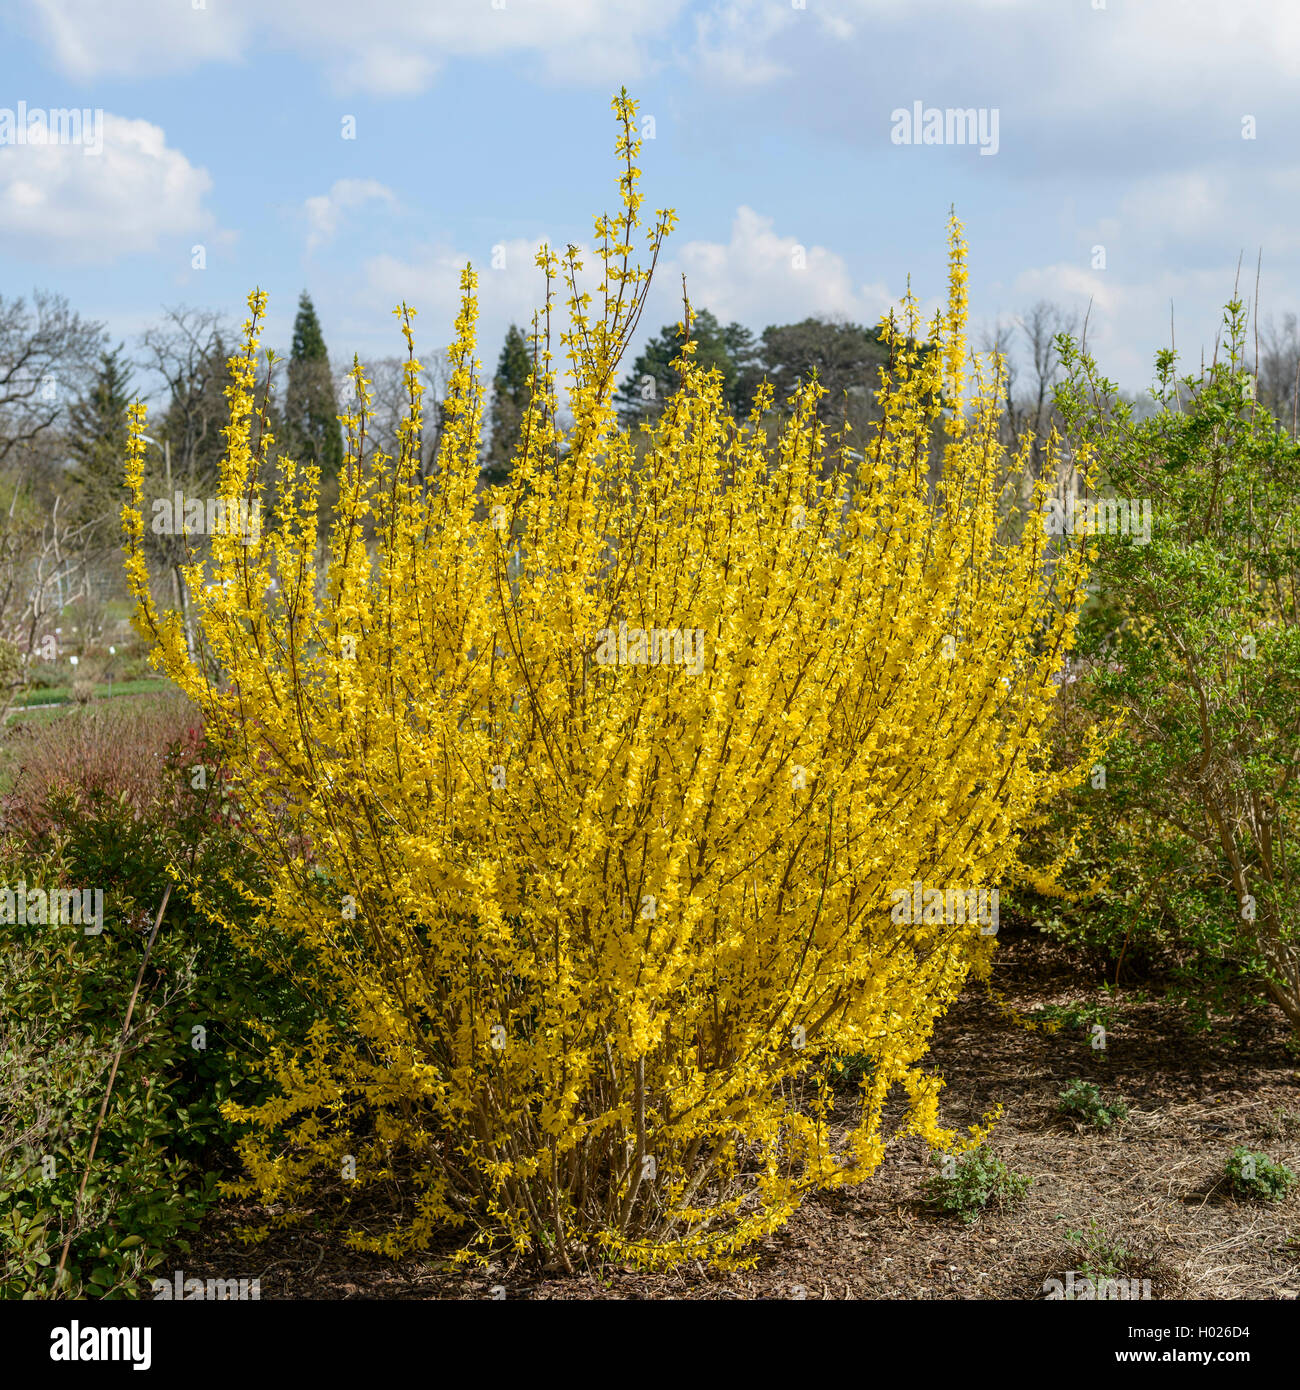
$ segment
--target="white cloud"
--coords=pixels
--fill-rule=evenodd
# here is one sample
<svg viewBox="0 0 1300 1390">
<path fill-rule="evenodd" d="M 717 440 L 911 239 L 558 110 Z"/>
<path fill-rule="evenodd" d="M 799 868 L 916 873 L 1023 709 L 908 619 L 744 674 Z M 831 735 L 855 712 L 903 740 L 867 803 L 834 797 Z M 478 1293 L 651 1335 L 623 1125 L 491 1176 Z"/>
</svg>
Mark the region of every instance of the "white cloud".
<svg viewBox="0 0 1300 1390">
<path fill-rule="evenodd" d="M 167 145 L 163 129 L 147 121 L 103 113 L 103 152 L 90 154 L 81 146 L 68 144 L 0 145 L 0 248 L 12 254 L 66 263 L 106 264 L 131 253 L 153 251 L 173 242 L 178 263 L 189 261 L 191 236 L 219 235 L 202 201 L 213 185 L 207 170 L 191 165 L 183 154 Z"/>
<path fill-rule="evenodd" d="M 727 242 L 690 241 L 660 261 L 645 314 L 624 360 L 625 368 L 652 334 L 681 316 L 680 289 L 683 272 L 692 305 L 712 311 L 723 323 L 736 320 L 758 331 L 769 324 L 793 322 L 810 316 L 851 320 L 873 326 L 896 302 L 886 285 L 855 282 L 843 258 L 822 245 L 802 246 L 795 234 L 777 230 L 775 220 L 746 206 L 737 210 Z M 356 311 L 350 322 L 372 352 L 396 351 L 396 344 L 373 336 L 374 327 L 400 299 L 418 308 L 418 341 L 426 347 L 445 347 L 460 303 L 460 275 L 467 260 L 473 260 L 478 279 L 480 353 L 490 374 L 507 328 L 512 322 L 529 332 L 533 310 L 543 305 L 544 277 L 533 263 L 540 238 L 511 240 L 472 256 L 447 246 L 427 246 L 408 259 L 385 254 L 369 258 L 353 301 Z M 559 358 L 558 331 L 567 330 L 566 287 L 558 287 L 555 352 Z M 594 290 L 597 278 L 593 256 L 587 254 L 580 286 Z M 499 248 L 499 268 L 492 268 L 493 250 Z M 804 268 L 795 268 L 800 249 Z"/>
<path fill-rule="evenodd" d="M 241 56 L 250 40 L 254 6 L 215 1 L 202 9 L 169 0 L 116 0 L 112 7 L 93 0 L 26 0 L 27 7 L 62 69 L 83 78 L 107 72 L 155 74 L 160 70 L 185 70 L 202 60 L 234 60 Z"/>
<path fill-rule="evenodd" d="M 383 93 L 411 93 L 429 86 L 443 60 L 531 53 L 540 58 L 548 75 L 608 85 L 611 78 L 633 81 L 646 69 L 648 43 L 667 34 L 687 0 L 506 0 L 497 8 L 485 0 L 446 0 L 417 4 L 404 0 L 370 0 L 362 12 L 349 0 L 213 0 L 200 11 L 174 0 L 26 0 L 38 26 L 63 70 L 84 78 L 106 73 L 140 76 L 187 70 L 202 62 L 236 60 L 262 48 L 287 49 L 323 63 L 339 86 Z"/>
<path fill-rule="evenodd" d="M 799 26 L 809 27 L 818 35 L 840 44 L 853 40 L 858 30 L 848 16 L 830 11 L 820 0 L 795 6 L 790 0 L 720 0 L 694 16 L 695 48 L 687 59 L 703 80 L 714 79 L 729 85 L 758 86 L 791 74 L 792 69 L 780 47 Z"/>
<path fill-rule="evenodd" d="M 729 85 L 754 86 L 793 76 L 814 98 L 827 77 L 825 60 L 846 59 L 870 92 L 904 83 L 926 87 L 906 97 L 965 102 L 969 88 L 1002 89 L 1023 117 L 1091 109 L 1098 127 L 1136 107 L 1159 104 L 1173 111 L 1211 107 L 1248 113 L 1252 102 L 1287 97 L 1300 69 L 1300 7 L 1292 0 L 1255 0 L 1240 6 L 1217 0 L 1111 0 L 1106 9 L 1021 0 L 811 0 L 800 10 L 785 0 L 502 0 L 498 8 L 489 0 L 371 0 L 360 14 L 349 0 L 210 0 L 201 9 L 174 0 L 21 0 L 62 70 L 84 79 L 106 73 L 147 77 L 210 62 L 232 62 L 264 50 L 287 50 L 321 63 L 341 87 L 404 94 L 426 89 L 448 59 L 535 56 L 546 75 L 598 85 L 638 80 L 667 60 Z"/>
<path fill-rule="evenodd" d="M 1240 252 L 1249 257 L 1262 247 L 1266 264 L 1300 251 L 1300 233 L 1289 213 L 1300 185 L 1300 166 L 1259 171 L 1252 167 L 1198 169 L 1145 178 L 1134 183 L 1120 200 L 1117 216 L 1099 223 L 1095 240 L 1121 249 L 1137 241 L 1150 253 L 1168 256 L 1175 248 L 1184 261 L 1202 247 L 1212 253 Z"/>
<path fill-rule="evenodd" d="M 328 243 L 336 234 L 345 212 L 357 209 L 372 201 L 384 202 L 391 209 L 397 206 L 396 197 L 388 187 L 376 180 L 360 179 L 341 179 L 334 183 L 328 194 L 311 197 L 305 200 L 304 208 L 309 228 L 307 247 L 309 253 Z"/>
<path fill-rule="evenodd" d="M 1013 286 L 1013 294 L 1018 304 L 1045 299 L 1059 303 L 1065 308 L 1078 311 L 1080 323 L 1088 305 L 1092 304 L 1094 314 L 1114 315 L 1124 301 L 1125 293 L 1118 282 L 1107 278 L 1106 272 L 1089 272 L 1072 263 L 1060 263 L 1024 271 L 1017 276 Z"/>
<path fill-rule="evenodd" d="M 998 107 L 1002 134 L 1002 158 L 990 162 L 988 177 L 1069 169 L 1114 174 L 1129 169 L 1196 167 L 1208 162 L 1245 160 L 1258 151 L 1257 166 L 1290 158 L 1295 84 L 1300 75 L 1300 5 L 1294 0 L 1252 0 L 1248 5 L 1206 0 L 1112 0 L 1104 10 L 1083 0 L 835 0 L 813 0 L 797 11 L 787 0 L 722 0 L 697 16 L 693 47 L 678 58 L 703 78 L 701 101 L 716 87 L 718 103 L 734 102 L 756 87 L 801 137 L 877 150 L 888 136 L 890 111 L 919 99 L 934 107 Z M 1247 115 L 1258 121 L 1257 143 L 1241 140 L 1241 121 Z M 731 118 L 752 121 L 754 114 L 742 109 Z"/>
<path fill-rule="evenodd" d="M 1144 228 L 1149 238 L 1151 232 L 1190 240 L 1222 228 L 1227 178 L 1225 174 L 1200 169 L 1144 178 L 1127 192 L 1121 202 L 1115 232 L 1120 237 L 1134 227 Z"/>
<path fill-rule="evenodd" d="M 1001 81 L 1019 75 L 1015 91 L 1053 102 L 1078 103 L 1080 78 L 1085 76 L 1093 101 L 1121 94 L 1130 102 L 1176 95 L 1180 105 L 1201 104 L 1232 91 L 1233 78 L 1245 80 L 1240 95 L 1259 91 L 1271 83 L 1300 75 L 1300 8 L 1291 0 L 1254 0 L 1244 5 L 1223 4 L 1221 0 L 1114 0 L 1099 10 L 1082 0 L 1068 6 L 1044 4 L 1042 0 L 840 0 L 839 13 L 819 26 L 837 39 L 850 31 L 874 45 L 895 35 L 905 35 L 913 44 L 915 66 L 946 82 L 972 63 Z M 728 0 L 727 10 L 745 12 L 733 20 L 734 29 L 760 47 L 773 39 L 760 17 L 772 0 Z M 1200 65 L 1202 80 L 1189 88 L 1187 66 Z M 818 14 L 815 3 L 797 14 L 812 20 Z M 917 45 L 915 39 L 922 29 L 934 42 Z M 1054 72 L 1073 78 L 1063 83 L 1050 80 Z M 1030 67 L 1023 62 L 1031 53 L 1036 61 Z"/>
<path fill-rule="evenodd" d="M 661 284 L 679 285 L 684 271 L 691 301 L 714 312 L 721 321 L 735 320 L 758 327 L 813 316 L 840 316 L 874 325 L 894 301 L 884 285 L 855 283 L 843 257 L 820 245 L 805 246 L 793 232 L 777 232 L 774 220 L 744 205 L 737 210 L 728 242 L 691 241 L 682 246 L 659 278 Z"/>
<path fill-rule="evenodd" d="M 448 346 L 460 307 L 462 271 L 471 262 L 476 273 L 479 316 L 478 349 L 490 375 L 507 328 L 512 322 L 531 332 L 532 312 L 544 304 L 545 278 L 534 262 L 541 239 L 512 239 L 473 255 L 444 244 L 419 247 L 409 259 L 385 253 L 366 259 L 361 280 L 353 296 L 355 327 L 371 352 L 380 355 L 402 351 L 400 336 L 393 327 L 385 338 L 375 331 L 396 323 L 388 312 L 402 300 L 419 311 L 416 323 L 417 351 Z"/>
<path fill-rule="evenodd" d="M 773 43 L 796 19 L 796 13 L 790 5 L 781 6 L 765 0 L 728 0 L 694 17 L 696 43 L 692 58 L 702 80 L 719 80 L 729 85 L 763 85 L 790 71 L 772 52 Z"/>
</svg>

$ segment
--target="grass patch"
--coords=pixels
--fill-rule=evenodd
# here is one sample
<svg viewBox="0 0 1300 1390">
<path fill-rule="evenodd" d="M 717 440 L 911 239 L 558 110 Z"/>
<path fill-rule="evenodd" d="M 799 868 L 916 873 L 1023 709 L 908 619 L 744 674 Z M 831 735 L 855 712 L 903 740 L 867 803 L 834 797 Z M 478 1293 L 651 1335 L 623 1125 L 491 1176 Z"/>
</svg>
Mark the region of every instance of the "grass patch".
<svg viewBox="0 0 1300 1390">
<path fill-rule="evenodd" d="M 70 683 L 41 689 L 36 687 L 25 691 L 17 697 L 13 708 L 15 712 L 34 706 L 70 703 L 74 702 L 73 687 Z M 171 682 L 156 677 L 130 680 L 114 681 L 111 689 L 112 699 L 172 689 Z M 110 688 L 107 682 L 97 682 L 93 688 L 92 700 L 109 698 Z"/>
</svg>

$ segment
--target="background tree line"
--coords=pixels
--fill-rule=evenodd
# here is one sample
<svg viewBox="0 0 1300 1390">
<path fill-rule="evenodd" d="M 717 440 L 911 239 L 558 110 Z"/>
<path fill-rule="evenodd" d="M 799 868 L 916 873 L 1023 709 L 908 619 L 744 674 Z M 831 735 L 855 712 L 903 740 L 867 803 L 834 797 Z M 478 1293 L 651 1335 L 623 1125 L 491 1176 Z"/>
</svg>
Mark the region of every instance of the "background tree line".
<svg viewBox="0 0 1300 1390">
<path fill-rule="evenodd" d="M 102 632 L 107 605 L 120 596 L 119 521 L 128 405 L 142 389 L 153 388 L 146 473 L 149 496 L 214 496 L 225 437 L 227 362 L 237 340 L 236 327 L 219 312 L 184 306 L 166 309 L 129 354 L 124 343 L 111 344 L 102 324 L 83 318 L 59 295 L 39 291 L 29 299 L 0 297 L 0 702 L 15 688 L 58 615 L 71 607 L 77 640 L 92 640 Z M 889 354 L 878 329 L 840 318 L 808 318 L 755 331 L 700 308 L 689 326 L 698 360 L 719 370 L 725 402 L 740 420 L 750 415 L 760 382 L 772 383 L 774 406 L 763 428 L 776 429 L 789 395 L 814 374 L 825 389 L 816 414 L 828 436 L 845 428 L 863 439 L 882 415 L 876 395 Z M 333 509 L 345 447 L 337 415 L 354 407 L 348 362 L 331 358 L 313 302 L 305 291 L 299 301 L 289 354 L 273 366 L 268 412 L 277 452 L 320 468 L 322 521 Z M 1004 442 L 1030 436 L 1029 467 L 1007 486 L 1028 487 L 1041 471 L 1049 432 L 1059 423 L 1052 397 L 1062 375 L 1056 339 L 1079 332 L 1078 319 L 1042 299 L 987 329 L 979 346 L 1006 356 Z M 489 383 L 482 461 L 484 486 L 507 480 L 527 400 L 534 351 L 525 331 L 511 324 Z M 684 346 L 682 324 L 666 324 L 644 344 L 617 390 L 616 406 L 625 427 L 654 424 L 680 385 L 673 364 Z M 1261 328 L 1256 378 L 1258 401 L 1294 432 L 1300 379 L 1300 335 L 1295 314 Z M 406 402 L 403 358 L 394 355 L 366 363 L 373 415 L 365 450 L 395 455 Z M 417 467 L 426 476 L 437 452 L 448 380 L 444 353 L 424 358 L 424 427 Z M 149 533 L 154 560 L 181 609 L 189 608 L 183 577 L 187 538 Z M 930 467 L 936 473 L 941 442 L 937 437 Z M 259 398 L 268 383 L 262 363 Z"/>
</svg>

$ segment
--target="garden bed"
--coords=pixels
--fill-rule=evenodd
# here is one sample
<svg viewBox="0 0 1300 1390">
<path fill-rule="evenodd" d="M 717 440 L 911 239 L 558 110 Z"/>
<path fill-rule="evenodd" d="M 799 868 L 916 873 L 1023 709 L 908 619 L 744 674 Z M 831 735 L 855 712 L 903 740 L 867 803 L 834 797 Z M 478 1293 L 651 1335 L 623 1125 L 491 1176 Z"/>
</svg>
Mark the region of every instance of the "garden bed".
<svg viewBox="0 0 1300 1390">
<path fill-rule="evenodd" d="M 192 1253 L 178 1259 L 188 1277 L 261 1277 L 261 1298 L 323 1299 L 505 1298 L 902 1299 L 1043 1299 L 1045 1282 L 1110 1251 L 1123 1276 L 1149 1280 L 1152 1299 L 1291 1299 L 1300 1291 L 1300 1192 L 1266 1205 L 1236 1201 L 1226 1190 L 1223 1166 L 1236 1143 L 1300 1168 L 1300 1059 L 1287 1049 L 1287 1031 L 1272 1013 L 1240 1014 L 1210 1032 L 1194 1032 L 1179 1007 L 1131 988 L 1102 996 L 1095 982 L 1081 978 L 1064 949 L 1011 923 L 1002 933 L 993 984 L 1019 1013 L 1099 999 L 1111 1013 L 1104 1053 L 1092 1049 L 1088 1030 L 1030 1031 L 1000 1010 L 974 981 L 939 1028 L 929 1065 L 946 1079 L 941 1104 L 945 1124 L 968 1125 L 1000 1103 L 1005 1112 L 989 1143 L 1013 1170 L 1034 1178 L 1025 1199 L 1004 1211 L 989 1209 L 972 1225 L 934 1211 L 922 1191 L 930 1171 L 919 1140 L 898 1141 L 871 1182 L 814 1199 L 782 1231 L 767 1240 L 754 1270 L 721 1275 L 693 1265 L 673 1274 L 647 1274 L 614 1266 L 574 1278 L 546 1277 L 500 1263 L 486 1272 L 453 1270 L 442 1252 L 392 1261 L 355 1254 L 323 1229 L 279 1232 L 251 1250 L 235 1240 L 232 1229 L 254 1213 L 231 1206 L 216 1212 Z M 1078 1077 L 1128 1101 L 1129 1115 L 1104 1129 L 1081 1128 L 1055 1114 L 1061 1089 Z"/>
</svg>

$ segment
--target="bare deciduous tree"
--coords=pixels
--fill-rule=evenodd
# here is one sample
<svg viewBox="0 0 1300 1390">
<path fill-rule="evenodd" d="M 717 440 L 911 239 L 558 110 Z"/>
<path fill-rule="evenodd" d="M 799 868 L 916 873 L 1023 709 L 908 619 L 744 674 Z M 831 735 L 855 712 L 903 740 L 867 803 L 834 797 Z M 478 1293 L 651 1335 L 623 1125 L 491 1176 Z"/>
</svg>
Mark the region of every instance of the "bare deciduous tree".
<svg viewBox="0 0 1300 1390">
<path fill-rule="evenodd" d="M 36 290 L 30 305 L 22 298 L 6 300 L 0 295 L 0 466 L 12 465 L 57 431 L 67 407 L 91 379 L 103 341 L 103 326 L 74 314 L 64 296 Z"/>
<path fill-rule="evenodd" d="M 1053 390 L 1060 378 L 1060 361 L 1056 341 L 1059 334 L 1076 335 L 1078 324 L 1077 316 L 1046 300 L 1039 300 L 1019 318 L 1018 323 L 1029 353 L 1031 380 L 1022 409 L 1025 415 L 1025 424 L 1032 432 L 1034 441 L 1031 462 L 1033 475 L 1036 479 L 1041 471 L 1046 443 L 1055 420 Z"/>
<path fill-rule="evenodd" d="M 88 582 L 86 536 L 88 525 L 70 525 L 60 514 L 60 501 L 56 496 L 47 515 L 33 506 L 21 487 L 13 486 L 8 507 L 0 518 L 0 724 L 29 680 L 31 664 L 46 641 L 52 640 L 52 623 L 64 606 L 86 594 Z"/>
<path fill-rule="evenodd" d="M 166 310 L 162 323 L 142 334 L 140 366 L 161 378 L 165 393 L 160 419 L 147 436 L 158 445 L 146 463 L 146 496 L 170 501 L 177 489 L 186 497 L 204 497 L 214 494 L 225 442 L 222 431 L 227 420 L 225 389 L 229 381 L 229 361 L 235 343 L 224 317 L 217 312 L 181 306 Z M 188 641 L 193 642 L 194 632 L 183 568 L 193 560 L 195 546 L 180 528 L 179 518 L 170 534 L 154 534 L 145 518 L 151 546 L 170 575 L 176 606 L 183 616 Z"/>
<path fill-rule="evenodd" d="M 406 416 L 409 406 L 405 377 L 406 358 L 390 355 L 365 364 L 365 375 L 370 384 L 372 419 L 366 453 L 370 458 L 376 451 L 395 458 L 399 449 L 398 426 Z M 423 428 L 420 468 L 421 478 L 426 480 L 435 458 L 442 427 L 442 408 L 450 381 L 450 368 L 445 350 L 437 350 L 421 358 L 421 377 L 425 392 L 422 402 Z M 346 413 L 356 407 L 350 368 L 337 374 L 336 387 L 341 412 Z"/>
<path fill-rule="evenodd" d="M 1270 316 L 1260 333 L 1260 351 L 1257 365 L 1258 381 L 1258 399 L 1283 426 L 1296 433 L 1300 402 L 1300 334 L 1295 313 L 1286 313 L 1280 330 Z"/>
</svg>

